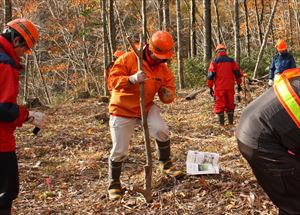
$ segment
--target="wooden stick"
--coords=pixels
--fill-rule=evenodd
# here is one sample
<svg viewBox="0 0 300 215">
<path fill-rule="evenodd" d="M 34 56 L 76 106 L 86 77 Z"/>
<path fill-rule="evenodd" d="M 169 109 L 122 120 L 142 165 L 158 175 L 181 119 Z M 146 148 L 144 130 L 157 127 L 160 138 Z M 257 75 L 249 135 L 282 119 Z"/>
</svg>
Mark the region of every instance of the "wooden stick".
<svg viewBox="0 0 300 215">
<path fill-rule="evenodd" d="M 144 167 L 145 178 L 144 185 L 144 190 L 140 190 L 136 189 L 138 191 L 144 196 L 147 202 L 151 202 L 152 200 L 152 193 L 151 189 L 152 185 L 152 158 L 150 141 L 149 132 L 147 121 L 147 115 L 145 105 L 144 88 L 144 84 L 142 81 L 140 84 L 140 99 L 141 119 L 143 128 L 146 156 L 146 163 Z M 144 71 L 143 70 L 143 36 L 141 32 L 140 37 L 140 50 L 138 50 L 134 43 L 131 40 L 129 36 L 127 36 L 127 39 L 132 49 L 136 55 L 137 56 L 138 64 L 138 70 Z"/>
<path fill-rule="evenodd" d="M 247 91 L 246 86 L 246 78 L 244 75 L 243 79 L 244 89 L 243 88 L 244 92 L 244 97 L 245 105 L 247 105 L 247 101 L 246 98 L 247 100 L 246 95 L 246 89 Z"/>
</svg>

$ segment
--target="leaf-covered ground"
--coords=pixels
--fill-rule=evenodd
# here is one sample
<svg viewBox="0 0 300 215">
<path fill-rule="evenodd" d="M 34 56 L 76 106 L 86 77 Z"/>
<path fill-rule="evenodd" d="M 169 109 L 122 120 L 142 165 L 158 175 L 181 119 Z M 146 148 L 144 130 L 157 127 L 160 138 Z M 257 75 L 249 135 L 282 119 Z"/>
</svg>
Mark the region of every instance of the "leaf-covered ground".
<svg viewBox="0 0 300 215">
<path fill-rule="evenodd" d="M 101 114 L 107 112 L 107 103 L 101 103 L 95 98 L 71 102 L 45 110 L 50 116 L 49 129 L 42 131 L 37 137 L 31 134 L 32 126 L 26 125 L 17 131 L 17 139 L 20 179 L 20 193 L 18 198 L 14 203 L 14 214 L 138 214 L 259 214 L 276 214 L 277 210 L 257 183 L 250 168 L 239 152 L 234 135 L 234 127 L 227 126 L 220 128 L 216 122 L 215 116 L 212 112 L 213 102 L 207 91 L 203 90 L 194 100 L 185 100 L 185 96 L 192 91 L 180 91 L 175 102 L 170 105 L 163 105 L 158 102 L 161 108 L 163 117 L 168 123 L 170 127 L 172 146 L 172 155 L 178 167 L 185 169 L 187 150 L 194 150 L 220 153 L 220 174 L 216 175 L 187 176 L 181 182 L 160 174 L 158 167 L 156 149 L 152 140 L 153 160 L 153 203 L 146 203 L 141 194 L 132 191 L 133 186 L 142 186 L 144 179 L 143 165 L 145 160 L 142 128 L 137 127 L 132 139 L 130 155 L 124 166 L 121 178 L 126 191 L 122 201 L 112 202 L 108 200 L 106 189 L 107 185 L 107 163 L 111 145 L 108 123 Z M 262 92 L 262 87 L 256 87 L 252 93 L 253 98 Z M 245 105 L 237 106 L 235 125 L 241 110 Z"/>
</svg>

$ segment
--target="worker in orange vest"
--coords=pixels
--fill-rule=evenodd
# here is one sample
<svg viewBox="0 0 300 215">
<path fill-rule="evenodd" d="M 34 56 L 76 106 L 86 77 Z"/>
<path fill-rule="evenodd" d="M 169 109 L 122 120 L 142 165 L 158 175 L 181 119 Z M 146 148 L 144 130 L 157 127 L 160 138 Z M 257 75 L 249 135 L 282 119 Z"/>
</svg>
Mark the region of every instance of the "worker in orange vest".
<svg viewBox="0 0 300 215">
<path fill-rule="evenodd" d="M 165 62 L 173 57 L 174 44 L 173 39 L 170 33 L 162 31 L 158 31 L 153 34 L 149 40 L 149 44 L 146 44 L 143 49 L 143 63 L 144 71 L 139 71 L 137 58 L 134 52 L 130 51 L 118 58 L 113 67 L 109 76 L 109 83 L 112 87 L 112 94 L 109 106 L 110 120 L 110 128 L 113 145 L 109 157 L 109 182 L 108 193 L 111 200 L 121 199 L 122 195 L 122 191 L 120 179 L 122 164 L 129 154 L 129 143 L 135 127 L 140 123 L 141 116 L 140 107 L 140 96 L 139 83 L 144 83 L 145 99 L 145 106 L 147 113 L 147 121 L 150 135 L 156 140 L 158 151 L 158 157 L 162 172 L 167 174 L 176 178 L 183 176 L 183 172 L 176 168 L 171 158 L 169 129 L 165 121 L 161 117 L 159 107 L 154 103 L 154 99 L 157 93 L 162 103 L 169 104 L 175 99 L 175 87 L 173 74 L 170 70 Z"/>
<path fill-rule="evenodd" d="M 293 55 L 288 52 L 287 49 L 288 47 L 286 42 L 284 41 L 286 40 L 279 39 L 276 44 L 275 46 L 278 52 L 273 58 L 270 67 L 269 76 L 269 80 L 268 85 L 271 86 L 273 85 L 273 82 L 277 75 L 281 74 L 284 71 L 288 69 L 295 68 L 296 68 L 296 64 Z"/>
<path fill-rule="evenodd" d="M 30 111 L 24 106 L 17 104 L 17 99 L 19 88 L 19 72 L 23 69 L 19 58 L 26 54 L 30 54 L 32 49 L 38 41 L 39 34 L 34 24 L 30 21 L 26 19 L 15 19 L 7 24 L 3 32 L 0 36 L 0 215 L 7 215 L 11 214 L 11 209 L 13 201 L 18 196 L 19 190 L 19 185 L 18 164 L 16 154 L 16 144 L 14 136 L 14 132 L 17 127 L 21 127 L 26 122 L 34 125 L 40 128 L 45 128 L 47 121 L 46 115 L 40 112 Z"/>
<path fill-rule="evenodd" d="M 242 113 L 237 127 L 236 134 L 239 149 L 242 154 L 250 165 L 257 180 L 272 201 L 279 209 L 279 214 L 300 214 L 300 124 L 300 68 L 293 68 L 285 71 L 277 77 L 273 86 L 247 106 Z"/>
</svg>

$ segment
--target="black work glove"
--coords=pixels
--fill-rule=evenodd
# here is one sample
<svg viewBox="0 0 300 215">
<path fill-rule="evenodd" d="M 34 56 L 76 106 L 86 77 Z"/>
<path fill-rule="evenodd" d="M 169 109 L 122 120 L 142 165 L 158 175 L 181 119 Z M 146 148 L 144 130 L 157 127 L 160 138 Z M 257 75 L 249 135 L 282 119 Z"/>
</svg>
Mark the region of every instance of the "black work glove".
<svg viewBox="0 0 300 215">
<path fill-rule="evenodd" d="M 210 88 L 210 94 L 213 98 L 214 96 L 214 92 L 213 88 Z"/>
<path fill-rule="evenodd" d="M 242 89 L 241 85 L 237 85 L 237 89 L 239 93 L 240 91 L 241 93 Z"/>
</svg>

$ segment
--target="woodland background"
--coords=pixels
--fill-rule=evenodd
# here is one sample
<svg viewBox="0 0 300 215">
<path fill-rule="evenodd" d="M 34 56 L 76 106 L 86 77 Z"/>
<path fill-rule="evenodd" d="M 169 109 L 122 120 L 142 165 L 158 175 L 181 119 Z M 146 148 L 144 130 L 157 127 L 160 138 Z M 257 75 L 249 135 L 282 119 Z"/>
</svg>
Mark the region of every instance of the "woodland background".
<svg viewBox="0 0 300 215">
<path fill-rule="evenodd" d="M 23 1 L 19 0 L 2 0 L 2 8 L 4 15 L 0 21 L 4 24 L 13 18 L 24 17 L 31 19 L 39 27 L 40 35 L 40 40 L 33 55 L 27 56 L 25 62 L 25 83 L 21 93 L 24 101 L 32 97 L 39 97 L 43 102 L 51 103 L 58 99 L 64 100 L 72 97 L 76 97 L 83 92 L 96 95 L 108 95 L 104 84 L 103 73 L 104 69 L 112 59 L 112 54 L 116 49 L 128 50 L 129 46 L 126 40 L 127 35 L 137 40 L 140 32 L 144 33 L 146 42 L 152 33 L 160 29 L 166 30 L 173 34 L 176 45 L 176 54 L 170 64 L 177 79 L 176 83 L 179 89 L 204 86 L 206 76 L 206 69 L 209 62 L 214 55 L 214 47 L 219 43 L 224 43 L 228 48 L 229 54 L 235 58 L 242 69 L 255 78 L 260 78 L 267 74 L 267 69 L 272 57 L 276 52 L 274 46 L 278 38 L 287 40 L 290 52 L 299 56 L 300 42 L 300 0 L 224 0 L 220 1 L 178 0 L 145 0 L 135 1 L 129 0 L 123 1 L 113 0 L 109 1 L 83 0 L 44 0 L 40 1 L 32 0 Z M 40 81 L 42 75 L 44 80 Z"/>
<path fill-rule="evenodd" d="M 37 105 L 50 116 L 49 128 L 36 137 L 31 134 L 31 127 L 26 125 L 17 132 L 18 152 L 20 167 L 20 195 L 14 206 L 14 213 L 19 214 L 276 214 L 276 209 L 258 185 L 250 169 L 237 150 L 234 135 L 234 127 L 219 128 L 212 113 L 213 103 L 205 86 L 208 62 L 214 57 L 214 47 L 219 43 L 224 43 L 228 48 L 229 55 L 236 59 L 249 78 L 243 82 L 242 102 L 237 105 L 237 118 L 244 107 L 267 88 L 268 68 L 272 57 L 276 52 L 274 46 L 278 38 L 285 39 L 299 66 L 300 34 L 300 0 L 215 0 L 211 1 L 189 0 L 113 0 L 109 1 L 83 0 L 3 0 L 0 5 L 4 15 L 0 17 L 2 25 L 12 19 L 22 17 L 29 18 L 39 27 L 40 39 L 33 54 L 24 58 L 25 71 L 21 76 L 19 101 L 33 108 Z M 158 29 L 168 30 L 174 37 L 176 53 L 172 60 L 168 63 L 174 73 L 178 90 L 176 102 L 167 106 L 161 105 L 163 115 L 170 126 L 173 154 L 179 166 L 184 168 L 186 152 L 191 149 L 221 153 L 221 174 L 216 176 L 192 176 L 180 182 L 161 176 L 155 168 L 154 176 L 153 203 L 146 203 L 141 196 L 130 189 L 133 184 L 142 184 L 144 156 L 141 128 L 137 128 L 135 135 L 132 141 L 131 156 L 126 164 L 122 179 L 127 191 L 121 202 L 113 203 L 108 201 L 106 192 L 107 176 L 107 160 L 111 144 L 107 119 L 107 92 L 103 77 L 104 69 L 112 59 L 112 54 L 116 49 L 128 50 L 127 35 L 136 40 L 140 32 L 144 33 L 145 42 Z M 184 97 L 195 90 L 199 93 L 195 100 L 188 101 Z M 41 102 L 31 103 L 36 97 Z M 153 154 L 157 153 L 153 146 Z"/>
</svg>

